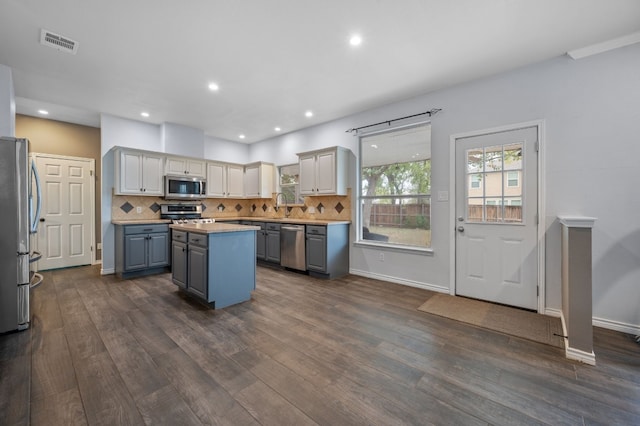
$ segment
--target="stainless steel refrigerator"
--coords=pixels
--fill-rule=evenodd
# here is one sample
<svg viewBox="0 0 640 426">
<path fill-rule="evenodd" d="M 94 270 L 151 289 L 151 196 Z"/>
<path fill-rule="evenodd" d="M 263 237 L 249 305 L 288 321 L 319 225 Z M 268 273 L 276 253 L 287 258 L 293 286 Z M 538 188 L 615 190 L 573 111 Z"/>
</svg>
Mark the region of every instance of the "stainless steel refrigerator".
<svg viewBox="0 0 640 426">
<path fill-rule="evenodd" d="M 29 328 L 30 319 L 29 302 L 30 282 L 32 275 L 29 267 L 32 256 L 30 249 L 30 233 L 36 231 L 39 218 L 39 184 L 32 184 L 32 179 L 38 180 L 34 165 L 30 163 L 28 154 L 29 144 L 28 140 L 5 137 L 0 137 L 0 144 L 0 333 Z"/>
</svg>

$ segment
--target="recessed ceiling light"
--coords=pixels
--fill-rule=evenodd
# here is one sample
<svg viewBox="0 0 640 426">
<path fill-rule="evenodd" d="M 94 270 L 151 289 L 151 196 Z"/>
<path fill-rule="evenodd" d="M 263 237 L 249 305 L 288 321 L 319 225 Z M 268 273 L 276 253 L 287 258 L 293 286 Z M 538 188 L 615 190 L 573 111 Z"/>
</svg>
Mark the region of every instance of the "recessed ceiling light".
<svg viewBox="0 0 640 426">
<path fill-rule="evenodd" d="M 240 134 L 239 137 L 241 139 L 245 139 L 245 135 L 244 134 Z"/>
<path fill-rule="evenodd" d="M 306 111 L 305 114 L 305 116 L 309 118 L 313 116 L 313 112 L 311 111 Z"/>
<path fill-rule="evenodd" d="M 142 112 L 139 114 L 143 117 L 147 118 L 151 115 L 147 112 Z"/>
<path fill-rule="evenodd" d="M 42 115 L 48 115 L 49 113 L 48 111 L 41 109 L 37 111 L 39 112 L 38 113 Z"/>
<path fill-rule="evenodd" d="M 214 83 L 210 83 L 208 86 L 208 88 L 212 91 L 218 91 L 219 89 L 219 88 L 218 84 Z"/>
<path fill-rule="evenodd" d="M 362 39 L 360 35 L 354 34 L 356 35 L 352 35 L 349 41 L 350 45 L 354 46 L 358 46 L 362 43 Z"/>
<path fill-rule="evenodd" d="M 280 127 L 276 127 L 273 129 L 277 132 L 281 131 L 281 128 Z"/>
</svg>

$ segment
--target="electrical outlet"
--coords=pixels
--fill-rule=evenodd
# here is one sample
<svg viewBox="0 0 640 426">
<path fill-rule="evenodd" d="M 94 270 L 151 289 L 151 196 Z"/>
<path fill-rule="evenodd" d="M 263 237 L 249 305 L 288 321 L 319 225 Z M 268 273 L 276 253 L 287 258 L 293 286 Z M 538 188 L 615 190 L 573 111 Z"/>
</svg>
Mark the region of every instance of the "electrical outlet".
<svg viewBox="0 0 640 426">
<path fill-rule="evenodd" d="M 311 214 L 315 214 L 315 207 L 311 206 L 308 208 L 308 212 Z"/>
<path fill-rule="evenodd" d="M 384 253 L 380 252 L 382 253 L 379 253 L 379 260 L 380 262 L 384 262 L 385 258 Z"/>
<path fill-rule="evenodd" d="M 136 213 L 138 214 L 142 213 L 142 207 L 136 207 Z"/>
<path fill-rule="evenodd" d="M 100 250 L 102 249 L 102 243 L 97 243 L 97 249 Z"/>
</svg>

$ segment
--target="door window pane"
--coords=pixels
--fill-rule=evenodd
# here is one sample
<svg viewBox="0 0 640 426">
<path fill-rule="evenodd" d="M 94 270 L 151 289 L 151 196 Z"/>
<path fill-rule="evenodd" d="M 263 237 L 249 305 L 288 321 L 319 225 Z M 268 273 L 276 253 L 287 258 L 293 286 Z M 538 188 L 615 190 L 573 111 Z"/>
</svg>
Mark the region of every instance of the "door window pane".
<svg viewBox="0 0 640 426">
<path fill-rule="evenodd" d="M 501 223 L 523 223 L 522 211 L 523 143 L 512 143 L 511 144 L 491 146 L 483 149 L 477 148 L 471 149 L 466 151 L 467 165 L 467 221 L 472 222 Z"/>
<path fill-rule="evenodd" d="M 484 159 L 485 171 L 499 171 L 503 169 L 502 152 L 502 146 L 495 146 L 493 147 L 489 147 L 485 149 Z"/>
</svg>

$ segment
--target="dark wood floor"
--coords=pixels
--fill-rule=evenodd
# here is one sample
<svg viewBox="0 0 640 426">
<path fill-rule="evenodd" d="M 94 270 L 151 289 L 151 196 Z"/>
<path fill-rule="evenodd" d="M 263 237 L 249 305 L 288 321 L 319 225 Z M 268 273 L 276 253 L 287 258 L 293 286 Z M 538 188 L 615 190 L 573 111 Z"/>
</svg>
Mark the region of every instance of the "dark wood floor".
<svg viewBox="0 0 640 426">
<path fill-rule="evenodd" d="M 562 350 L 416 311 L 432 292 L 352 276 L 330 282 L 288 272 L 259 267 L 257 288 L 251 301 L 218 311 L 207 309 L 178 293 L 167 274 L 122 282 L 113 276 L 101 277 L 94 266 L 45 273 L 45 282 L 32 292 L 33 323 L 30 331 L 0 336 L 0 423 L 7 425 L 139 424 L 194 425 L 204 424 L 323 425 L 471 424 L 614 424 L 625 425 L 640 424 L 640 349 L 631 336 L 595 328 L 595 348 L 598 366 L 593 367 L 566 360 Z"/>
</svg>

